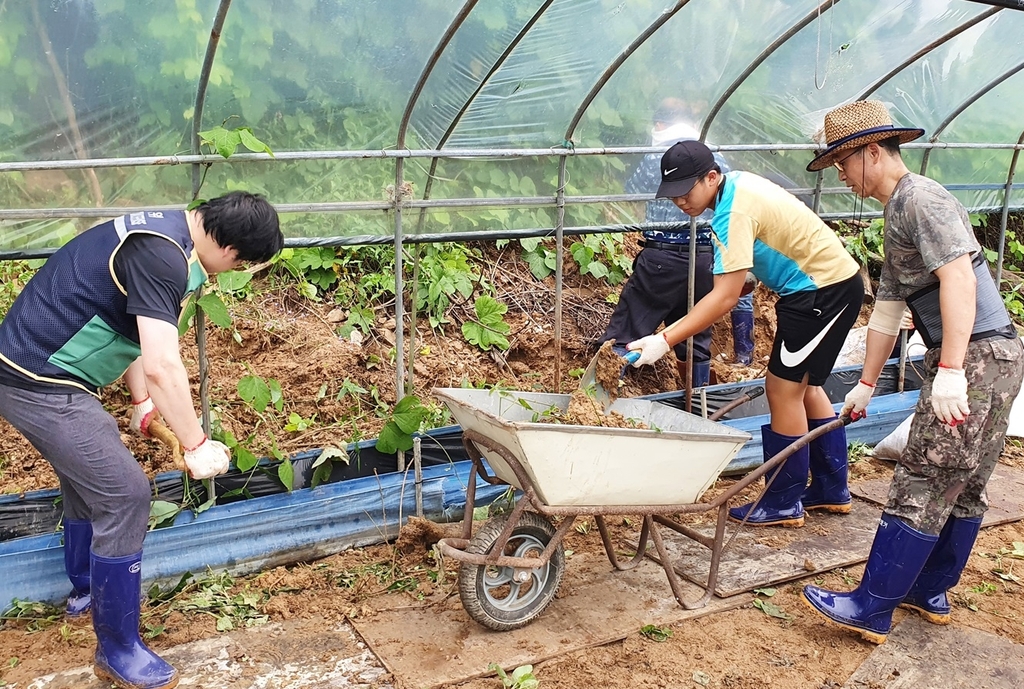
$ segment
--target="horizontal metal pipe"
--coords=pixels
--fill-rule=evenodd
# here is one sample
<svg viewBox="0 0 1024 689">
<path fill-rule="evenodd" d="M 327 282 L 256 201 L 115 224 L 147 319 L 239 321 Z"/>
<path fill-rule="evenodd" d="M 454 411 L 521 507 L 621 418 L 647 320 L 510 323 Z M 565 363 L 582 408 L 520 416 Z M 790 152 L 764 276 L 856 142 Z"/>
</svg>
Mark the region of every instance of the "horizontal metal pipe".
<svg viewBox="0 0 1024 689">
<path fill-rule="evenodd" d="M 431 158 L 458 159 L 516 158 L 646 154 L 663 152 L 664 147 L 638 146 L 629 147 L 576 148 L 500 149 L 384 150 L 334 151 L 305 151 L 277 152 L 272 156 L 265 153 L 239 153 L 227 158 L 217 155 L 187 155 L 99 158 L 75 160 L 0 162 L 0 172 L 47 170 L 74 170 L 91 168 L 140 167 L 225 163 L 363 159 Z M 817 151 L 820 147 L 811 143 L 743 144 L 709 145 L 710 150 L 721 152 L 791 151 Z M 901 150 L 932 149 L 1024 150 L 1024 144 L 1008 143 L 972 143 L 934 142 L 930 143 L 910 143 L 901 145 Z"/>
</svg>

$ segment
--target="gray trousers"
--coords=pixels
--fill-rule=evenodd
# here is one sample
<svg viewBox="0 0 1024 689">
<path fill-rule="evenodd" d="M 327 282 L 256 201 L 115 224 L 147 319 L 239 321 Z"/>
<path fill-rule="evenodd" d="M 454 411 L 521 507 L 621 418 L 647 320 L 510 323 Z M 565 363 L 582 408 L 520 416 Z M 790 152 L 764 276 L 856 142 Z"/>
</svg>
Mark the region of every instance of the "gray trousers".
<svg viewBox="0 0 1024 689">
<path fill-rule="evenodd" d="M 140 552 L 147 529 L 150 507 L 150 486 L 147 477 L 132 454 L 121 441 L 116 421 L 95 397 L 83 392 L 53 394 L 36 392 L 0 385 L 0 415 L 22 434 L 53 467 L 59 478 L 65 517 L 93 522 L 92 552 L 103 557 L 120 557 Z"/>
</svg>

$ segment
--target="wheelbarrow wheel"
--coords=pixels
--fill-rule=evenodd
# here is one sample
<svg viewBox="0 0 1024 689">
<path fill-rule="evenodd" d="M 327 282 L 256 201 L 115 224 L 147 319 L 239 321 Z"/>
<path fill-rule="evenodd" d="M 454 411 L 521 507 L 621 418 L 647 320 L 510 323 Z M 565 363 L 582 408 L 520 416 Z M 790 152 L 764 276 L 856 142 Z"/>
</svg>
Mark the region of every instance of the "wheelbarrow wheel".
<svg viewBox="0 0 1024 689">
<path fill-rule="evenodd" d="M 540 568 L 518 571 L 510 567 L 461 563 L 459 570 L 459 591 L 463 606 L 471 618 L 483 626 L 498 631 L 507 631 L 525 626 L 538 616 L 554 598 L 564 572 L 565 556 L 563 546 L 559 544 L 546 564 Z M 503 555 L 517 557 L 539 557 L 557 531 L 546 518 L 532 512 L 524 512 L 503 550 Z M 488 521 L 472 539 L 466 549 L 468 553 L 487 554 L 491 552 L 506 524 L 507 517 L 497 517 Z"/>
</svg>

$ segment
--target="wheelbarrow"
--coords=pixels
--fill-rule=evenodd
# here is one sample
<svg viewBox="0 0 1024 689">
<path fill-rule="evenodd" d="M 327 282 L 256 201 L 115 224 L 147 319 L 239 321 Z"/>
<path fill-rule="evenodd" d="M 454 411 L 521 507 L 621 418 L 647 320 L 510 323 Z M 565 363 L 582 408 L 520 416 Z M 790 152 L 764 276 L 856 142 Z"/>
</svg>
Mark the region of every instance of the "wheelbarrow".
<svg viewBox="0 0 1024 689">
<path fill-rule="evenodd" d="M 461 603 L 472 619 L 490 629 L 505 631 L 523 627 L 541 614 L 555 596 L 565 568 L 565 556 L 562 543 L 577 516 L 594 516 L 609 560 L 618 571 L 634 569 L 643 559 L 652 540 L 676 601 L 687 610 L 704 607 L 715 591 L 725 539 L 729 500 L 784 461 L 794 451 L 849 420 L 843 419 L 817 427 L 709 502 L 699 500 L 751 435 L 714 421 L 733 408 L 764 391 L 759 390 L 734 400 L 707 419 L 649 400 L 618 398 L 608 410 L 643 423 L 647 428 L 611 428 L 543 423 L 545 416 L 568 408 L 569 395 L 489 390 L 441 388 L 432 392 L 449 407 L 463 429 L 463 442 L 473 463 L 469 478 L 462 537 L 440 539 L 439 552 L 460 562 L 458 578 Z M 707 547 L 712 552 L 709 576 L 702 597 L 688 602 L 657 527 L 665 526 Z M 524 494 L 509 514 L 492 517 L 473 535 L 473 517 L 476 477 L 492 485 L 509 484 Z M 619 562 L 604 517 L 624 514 L 642 516 L 642 526 L 634 556 L 627 562 Z M 670 520 L 667 515 L 705 512 L 717 510 L 716 532 L 713 538 Z M 482 459 L 486 459 L 495 476 L 489 475 Z M 557 528 L 550 519 L 563 517 Z"/>
</svg>

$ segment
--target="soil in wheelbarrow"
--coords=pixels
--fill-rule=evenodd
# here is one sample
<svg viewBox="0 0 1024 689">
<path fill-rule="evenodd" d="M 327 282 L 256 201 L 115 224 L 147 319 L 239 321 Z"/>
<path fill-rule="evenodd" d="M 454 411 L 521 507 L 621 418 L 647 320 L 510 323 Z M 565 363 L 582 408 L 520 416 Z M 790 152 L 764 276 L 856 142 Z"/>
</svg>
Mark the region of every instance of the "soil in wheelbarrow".
<svg viewBox="0 0 1024 689">
<path fill-rule="evenodd" d="M 616 411 L 606 411 L 600 402 L 595 398 L 593 391 L 582 385 L 570 395 L 570 401 L 565 414 L 546 417 L 546 421 L 566 424 L 588 426 L 647 429 L 647 425 L 634 419 L 629 419 Z M 626 361 L 612 350 L 613 339 L 602 344 L 597 353 L 596 382 L 607 392 L 609 404 L 619 397 L 619 390 L 623 383 L 621 377 Z"/>
</svg>

